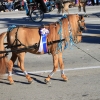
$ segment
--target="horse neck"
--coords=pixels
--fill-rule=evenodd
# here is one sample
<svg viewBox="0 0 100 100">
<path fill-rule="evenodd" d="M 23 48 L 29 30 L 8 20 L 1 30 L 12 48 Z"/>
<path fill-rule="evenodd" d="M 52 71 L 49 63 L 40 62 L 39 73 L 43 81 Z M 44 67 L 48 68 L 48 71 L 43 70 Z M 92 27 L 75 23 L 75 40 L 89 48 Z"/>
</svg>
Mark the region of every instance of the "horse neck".
<svg viewBox="0 0 100 100">
<path fill-rule="evenodd" d="M 78 23 L 76 17 L 76 15 L 70 15 L 69 17 L 68 15 L 69 22 L 71 29 L 73 37 L 77 34 L 79 28 L 78 27 Z"/>
<path fill-rule="evenodd" d="M 63 18 L 62 22 L 63 28 L 63 33 L 65 38 L 69 38 L 69 30 L 68 25 L 69 21 L 68 23 L 68 18 Z"/>
</svg>

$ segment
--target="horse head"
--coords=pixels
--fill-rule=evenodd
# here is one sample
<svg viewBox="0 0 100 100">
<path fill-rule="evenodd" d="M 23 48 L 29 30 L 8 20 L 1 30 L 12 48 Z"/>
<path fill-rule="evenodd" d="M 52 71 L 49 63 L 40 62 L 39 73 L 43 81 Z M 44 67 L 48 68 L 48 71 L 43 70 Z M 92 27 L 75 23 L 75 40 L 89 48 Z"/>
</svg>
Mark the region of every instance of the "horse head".
<svg viewBox="0 0 100 100">
<path fill-rule="evenodd" d="M 85 21 L 84 16 L 83 15 L 79 15 L 79 20 L 78 20 L 80 28 L 80 31 L 86 30 Z"/>
<path fill-rule="evenodd" d="M 82 31 L 85 30 L 86 30 L 85 21 L 84 17 L 81 15 L 75 14 L 73 15 L 71 16 L 73 17 L 69 17 L 72 21 L 70 21 L 72 28 L 73 36 L 73 40 L 76 44 L 77 43 L 81 42 L 82 38 Z M 71 18 L 72 18 L 73 19 L 71 19 Z"/>
<path fill-rule="evenodd" d="M 81 42 L 82 38 L 82 31 L 86 30 L 85 21 L 84 17 L 81 15 L 77 15 L 78 28 L 78 31 L 74 39 L 75 39 L 74 42 L 77 43 Z"/>
</svg>

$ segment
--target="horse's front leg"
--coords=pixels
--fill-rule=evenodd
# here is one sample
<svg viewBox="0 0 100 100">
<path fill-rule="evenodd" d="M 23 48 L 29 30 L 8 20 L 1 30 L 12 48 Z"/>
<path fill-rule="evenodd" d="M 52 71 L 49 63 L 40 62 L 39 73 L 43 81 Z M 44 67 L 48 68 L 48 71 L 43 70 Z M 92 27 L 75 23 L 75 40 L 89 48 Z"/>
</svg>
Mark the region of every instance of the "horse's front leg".
<svg viewBox="0 0 100 100">
<path fill-rule="evenodd" d="M 86 13 L 86 4 L 84 3 L 83 5 L 84 17 L 89 17 Z"/>
<path fill-rule="evenodd" d="M 68 77 L 64 74 L 64 65 L 62 56 L 62 52 L 61 51 L 58 55 L 58 60 L 61 72 L 61 77 L 62 77 L 64 81 L 68 81 Z"/>
<path fill-rule="evenodd" d="M 58 54 L 54 54 L 56 55 L 53 55 L 53 66 L 54 66 L 53 70 L 48 76 L 45 80 L 46 83 L 48 83 L 55 72 L 57 71 L 58 67 Z"/>
<path fill-rule="evenodd" d="M 26 77 L 29 83 L 32 83 L 33 80 L 30 76 L 25 69 L 24 64 L 25 52 L 18 54 L 18 65 Z"/>
<path fill-rule="evenodd" d="M 8 80 L 12 86 L 13 82 L 14 83 L 12 76 L 12 70 L 15 60 L 16 62 L 17 56 L 17 55 L 13 53 L 12 52 L 12 56 L 8 63 Z"/>
</svg>

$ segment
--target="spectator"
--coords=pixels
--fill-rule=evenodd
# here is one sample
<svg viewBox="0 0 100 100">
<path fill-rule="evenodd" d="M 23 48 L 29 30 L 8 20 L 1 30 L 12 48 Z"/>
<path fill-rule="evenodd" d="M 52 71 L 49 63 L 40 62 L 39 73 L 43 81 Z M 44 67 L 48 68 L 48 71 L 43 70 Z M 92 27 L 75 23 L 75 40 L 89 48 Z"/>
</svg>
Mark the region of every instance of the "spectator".
<svg viewBox="0 0 100 100">
<path fill-rule="evenodd" d="M 93 7 L 95 5 L 99 5 L 99 0 L 91 0 Z"/>
<path fill-rule="evenodd" d="M 14 10 L 14 5 L 13 0 L 4 0 L 5 8 L 6 6 L 6 11 L 10 11 Z"/>
<path fill-rule="evenodd" d="M 20 0 L 14 0 L 13 3 L 14 3 L 13 7 L 13 11 L 14 10 L 17 11 L 15 10 L 20 10 L 21 7 Z"/>
<path fill-rule="evenodd" d="M 0 1 L 0 10 L 1 12 L 5 12 L 5 8 L 3 4 L 3 1 Z"/>
<path fill-rule="evenodd" d="M 26 12 L 26 15 L 29 16 L 29 11 L 28 7 L 27 0 L 23 0 L 24 2 L 24 8 Z"/>
<path fill-rule="evenodd" d="M 24 0 L 21 0 L 20 3 L 21 7 L 20 10 L 24 10 Z"/>
</svg>

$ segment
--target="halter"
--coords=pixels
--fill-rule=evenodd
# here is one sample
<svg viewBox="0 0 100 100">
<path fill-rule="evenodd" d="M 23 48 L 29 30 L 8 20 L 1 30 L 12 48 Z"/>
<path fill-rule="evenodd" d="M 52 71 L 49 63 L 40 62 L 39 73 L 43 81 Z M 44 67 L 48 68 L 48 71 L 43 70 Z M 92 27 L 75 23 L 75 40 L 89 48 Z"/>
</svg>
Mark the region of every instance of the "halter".
<svg viewBox="0 0 100 100">
<path fill-rule="evenodd" d="M 85 21 L 83 20 L 78 20 L 78 31 L 76 35 L 75 36 L 74 41 L 77 41 L 77 37 L 80 36 L 82 36 L 82 34 L 78 34 L 78 33 L 83 31 L 85 27 L 84 25 L 84 27 L 79 24 Z"/>
<path fill-rule="evenodd" d="M 84 22 L 84 20 L 78 20 L 78 24 L 80 28 L 80 30 L 79 28 L 80 32 L 84 30 L 85 26 L 83 27 L 79 24 L 82 22 Z"/>
</svg>

